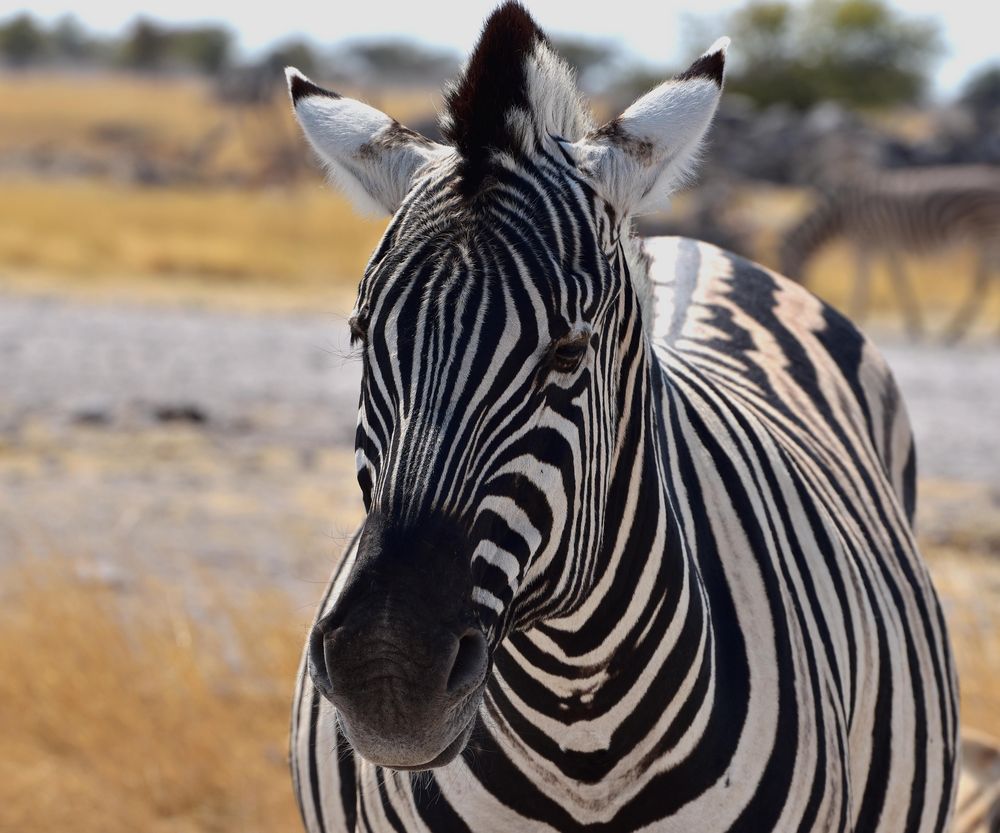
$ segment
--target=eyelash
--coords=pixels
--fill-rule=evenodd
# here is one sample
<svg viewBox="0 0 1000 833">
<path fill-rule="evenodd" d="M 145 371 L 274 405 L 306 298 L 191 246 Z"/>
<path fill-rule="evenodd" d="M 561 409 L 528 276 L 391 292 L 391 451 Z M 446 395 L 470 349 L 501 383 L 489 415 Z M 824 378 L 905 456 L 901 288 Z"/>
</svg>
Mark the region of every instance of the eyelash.
<svg viewBox="0 0 1000 833">
<path fill-rule="evenodd" d="M 590 333 L 586 332 L 554 342 L 551 347 L 547 359 L 547 364 L 550 370 L 562 373 L 573 373 L 578 369 L 584 358 L 590 343 Z"/>
</svg>

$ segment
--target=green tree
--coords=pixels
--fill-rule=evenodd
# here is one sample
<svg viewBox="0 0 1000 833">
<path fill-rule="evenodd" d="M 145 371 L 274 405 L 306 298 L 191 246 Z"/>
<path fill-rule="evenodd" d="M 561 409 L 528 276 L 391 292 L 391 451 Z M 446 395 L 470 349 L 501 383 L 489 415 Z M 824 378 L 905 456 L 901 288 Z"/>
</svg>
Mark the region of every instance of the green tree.
<svg viewBox="0 0 1000 833">
<path fill-rule="evenodd" d="M 127 68 L 145 71 L 155 71 L 163 68 L 169 51 L 170 39 L 168 31 L 163 27 L 145 18 L 139 18 L 132 25 L 122 45 L 122 63 Z"/>
<path fill-rule="evenodd" d="M 216 75 L 229 65 L 232 57 L 233 36 L 229 30 L 220 26 L 202 26 L 175 30 L 169 34 L 169 54 L 181 63 L 191 67 L 205 74 Z"/>
<path fill-rule="evenodd" d="M 0 25 L 0 52 L 8 64 L 17 67 L 23 67 L 36 62 L 44 55 L 47 46 L 45 34 L 37 25 L 29 14 L 21 14 Z"/>
<path fill-rule="evenodd" d="M 426 47 L 408 40 L 388 39 L 355 43 L 346 47 L 340 57 L 349 65 L 354 65 L 359 76 L 369 81 L 373 78 L 395 82 L 440 83 L 455 73 L 460 65 L 457 57 L 450 52 Z"/>
<path fill-rule="evenodd" d="M 93 43 L 77 19 L 72 14 L 67 14 L 57 21 L 51 31 L 49 38 L 54 55 L 59 59 L 77 63 L 91 58 L 93 53 Z"/>
<path fill-rule="evenodd" d="M 288 40 L 273 48 L 265 57 L 262 63 L 278 78 L 284 67 L 293 66 L 308 75 L 317 74 L 319 62 L 313 49 L 305 40 Z"/>
<path fill-rule="evenodd" d="M 618 72 L 622 59 L 619 49 L 612 43 L 567 37 L 558 37 L 553 40 L 554 48 L 576 72 L 583 89 L 599 89 L 606 86 Z"/>
<path fill-rule="evenodd" d="M 862 107 L 879 107 L 917 101 L 925 93 L 930 69 L 942 46 L 936 25 L 904 17 L 881 0 L 814 0 L 802 6 L 793 6 L 783 0 L 750 3 L 730 19 L 735 54 L 728 88 L 746 95 L 761 105 L 783 102 L 804 109 L 824 99 Z"/>
</svg>

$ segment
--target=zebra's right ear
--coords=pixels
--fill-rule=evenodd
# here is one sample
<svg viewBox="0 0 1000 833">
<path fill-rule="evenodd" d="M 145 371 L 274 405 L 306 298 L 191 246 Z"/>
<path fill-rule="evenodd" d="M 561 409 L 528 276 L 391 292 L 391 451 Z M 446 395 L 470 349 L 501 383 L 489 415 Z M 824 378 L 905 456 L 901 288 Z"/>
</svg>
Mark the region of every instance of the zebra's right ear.
<svg viewBox="0 0 1000 833">
<path fill-rule="evenodd" d="M 410 189 L 416 172 L 426 163 L 451 150 L 403 126 L 384 113 L 364 103 L 319 87 L 296 69 L 288 66 L 285 71 L 294 111 L 306 137 L 326 165 L 332 178 L 361 212 L 379 214 L 394 213 Z"/>
<path fill-rule="evenodd" d="M 729 38 L 721 38 L 684 72 L 642 96 L 618 117 L 574 143 L 562 144 L 563 149 L 594 182 L 600 193 L 623 215 L 653 210 L 665 202 L 667 196 L 685 181 L 697 163 L 701 144 L 721 97 L 726 50 L 729 44 Z"/>
</svg>

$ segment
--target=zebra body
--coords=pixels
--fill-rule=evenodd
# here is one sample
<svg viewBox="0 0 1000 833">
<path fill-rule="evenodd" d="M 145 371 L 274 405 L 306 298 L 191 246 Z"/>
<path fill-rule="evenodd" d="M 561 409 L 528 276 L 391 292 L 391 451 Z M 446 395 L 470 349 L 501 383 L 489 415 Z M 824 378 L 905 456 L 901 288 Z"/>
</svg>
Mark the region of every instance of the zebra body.
<svg viewBox="0 0 1000 833">
<path fill-rule="evenodd" d="M 291 748 L 297 791 L 308 830 L 612 830 L 943 830 L 954 784 L 956 718 L 954 685 L 940 611 L 913 542 L 914 454 L 909 424 L 890 374 L 876 350 L 846 320 L 788 280 L 706 244 L 680 238 L 656 238 L 647 244 L 653 257 L 650 347 L 659 359 L 647 380 L 635 380 L 657 418 L 646 455 L 629 464 L 628 484 L 656 482 L 664 529 L 649 530 L 650 549 L 611 553 L 604 571 L 637 573 L 631 607 L 597 617 L 591 605 L 544 628 L 511 634 L 499 650 L 478 730 L 467 753 L 443 769 L 414 775 L 383 770 L 355 757 L 337 734 L 332 705 L 319 697 L 303 667 L 299 674 Z M 618 763 L 613 735 L 644 696 L 658 702 L 661 718 Z M 658 634 L 655 646 L 617 632 L 622 621 L 643 621 L 662 604 L 674 629 L 695 628 L 685 640 L 678 633 Z M 604 715 L 586 707 L 602 699 L 597 681 L 624 649 L 614 682 L 629 691 Z M 541 679 L 575 715 L 539 713 L 524 702 Z M 318 615 L 330 611 L 356 551 L 349 548 Z M 717 760 L 693 762 L 706 742 L 721 744 L 730 731 L 735 745 L 718 750 Z M 569 636 L 601 622 L 580 654 Z M 580 766 L 609 770 L 597 782 L 578 776 Z M 922 649 L 906 630 L 916 622 L 927 640 Z M 739 687 L 739 703 L 725 703 L 727 685 Z M 743 637 L 743 646 L 727 644 L 735 623 Z M 635 653 L 651 655 L 636 667 L 627 660 Z M 717 698 L 716 709 L 686 711 Z M 673 811 L 677 793 L 690 799 Z M 890 732 L 878 722 L 892 713 Z M 519 697 L 518 679 L 531 681 Z M 662 745 L 659 759 L 643 758 Z M 887 708 L 898 697 L 907 708 Z"/>
<path fill-rule="evenodd" d="M 785 234 L 781 244 L 780 263 L 783 274 L 803 281 L 807 265 L 825 244 L 841 238 L 856 248 L 857 268 L 852 314 L 856 319 L 865 315 L 870 289 L 870 262 L 877 253 L 887 257 L 890 273 L 911 334 L 919 334 L 923 328 L 919 304 L 900 263 L 900 256 L 933 254 L 950 246 L 971 245 L 977 253 L 978 261 L 970 292 L 945 330 L 954 339 L 966 331 L 988 287 L 990 272 L 1000 266 L 1000 169 L 985 166 L 951 167 L 872 172 L 864 176 L 857 175 L 824 193 L 816 206 Z"/>
<path fill-rule="evenodd" d="M 304 655 L 292 714 L 292 775 L 305 826 L 313 833 L 340 831 L 944 831 L 951 813 L 957 753 L 956 685 L 943 618 L 912 534 L 916 462 L 906 413 L 884 361 L 849 322 L 794 283 L 715 247 L 678 237 L 640 241 L 629 234 L 628 216 L 677 178 L 709 122 L 721 84 L 723 51 L 717 47 L 601 129 L 586 126 L 565 73 L 522 8 L 510 2 L 495 13 L 448 107 L 455 153 L 290 74 L 291 93 L 307 135 L 343 183 L 395 214 L 362 280 L 352 326 L 366 360 L 357 441 L 359 479 L 369 516 L 330 582 Z M 367 139 L 355 138 L 340 121 L 349 112 L 369 125 Z M 508 90 L 495 78 L 510 70 L 512 55 L 526 62 Z M 665 122 L 672 131 L 665 151 L 655 139 Z M 500 119 L 490 124 L 487 104 L 500 107 Z"/>
</svg>

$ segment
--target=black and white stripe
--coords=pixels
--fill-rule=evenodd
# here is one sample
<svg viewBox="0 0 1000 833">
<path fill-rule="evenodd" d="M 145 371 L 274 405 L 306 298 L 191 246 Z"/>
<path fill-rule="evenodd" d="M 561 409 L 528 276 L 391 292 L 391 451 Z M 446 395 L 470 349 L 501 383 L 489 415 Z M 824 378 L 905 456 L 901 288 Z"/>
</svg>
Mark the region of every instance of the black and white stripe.
<svg viewBox="0 0 1000 833">
<path fill-rule="evenodd" d="M 643 130 L 654 108 L 642 102 L 596 132 L 578 111 L 562 116 L 552 102 L 575 94 L 524 9 L 508 3 L 487 24 L 483 47 L 525 61 L 516 95 L 496 91 L 479 54 L 452 98 L 453 138 L 468 114 L 514 101 L 518 113 L 495 122 L 488 155 L 426 150 L 360 285 L 353 324 L 365 361 L 357 437 L 358 478 L 369 514 L 434 534 L 429 518 L 451 518 L 467 541 L 476 615 L 489 643 L 492 668 L 470 741 L 459 757 L 435 770 L 408 772 L 379 767 L 355 754 L 302 664 L 294 703 L 291 740 L 293 778 L 305 825 L 313 833 L 340 831 L 944 831 L 952 808 L 957 755 L 957 691 L 943 617 L 913 535 L 915 459 L 908 418 L 880 354 L 848 321 L 792 282 L 712 246 L 674 237 L 641 242 L 629 233 L 629 189 L 648 199 L 664 169 L 685 167 Z M 710 52 L 659 96 L 695 95 L 721 82 L 721 52 Z M 362 169 L 371 157 L 351 150 L 337 162 L 386 205 L 396 189 Z M 357 539 L 334 574 L 316 619 L 327 617 L 358 563 Z M 296 109 L 315 147 L 337 153 L 309 131 L 329 115 L 304 115 Z M 342 106 L 326 95 L 315 107 Z"/>
</svg>

